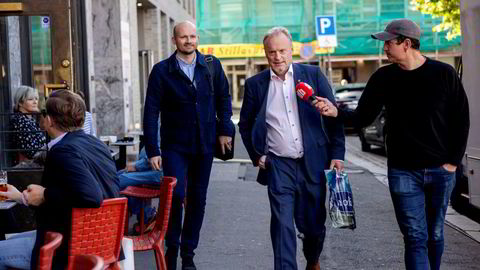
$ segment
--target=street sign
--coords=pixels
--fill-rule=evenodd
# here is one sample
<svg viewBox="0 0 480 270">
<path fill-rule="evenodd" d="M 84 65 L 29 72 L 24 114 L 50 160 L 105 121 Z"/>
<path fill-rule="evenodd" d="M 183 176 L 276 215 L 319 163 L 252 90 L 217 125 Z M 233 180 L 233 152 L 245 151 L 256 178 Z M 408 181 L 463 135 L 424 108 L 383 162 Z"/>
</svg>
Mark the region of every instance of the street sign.
<svg viewBox="0 0 480 270">
<path fill-rule="evenodd" d="M 299 53 L 301 58 L 307 60 L 312 58 L 315 54 L 315 50 L 312 45 L 313 44 L 307 43 L 301 45 Z"/>
<path fill-rule="evenodd" d="M 41 27 L 44 28 L 49 28 L 50 26 L 50 18 L 45 16 L 41 17 Z"/>
<path fill-rule="evenodd" d="M 315 24 L 316 26 L 316 31 L 318 46 L 323 48 L 326 47 L 337 47 L 336 25 L 336 21 L 335 16 L 327 15 L 316 16 Z"/>
</svg>

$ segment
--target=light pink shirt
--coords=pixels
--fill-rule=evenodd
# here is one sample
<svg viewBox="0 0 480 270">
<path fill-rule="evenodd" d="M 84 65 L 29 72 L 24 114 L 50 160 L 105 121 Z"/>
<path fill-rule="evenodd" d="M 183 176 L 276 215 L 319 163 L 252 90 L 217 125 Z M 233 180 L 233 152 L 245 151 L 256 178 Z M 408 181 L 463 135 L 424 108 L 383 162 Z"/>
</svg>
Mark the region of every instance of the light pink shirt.
<svg viewBox="0 0 480 270">
<path fill-rule="evenodd" d="M 302 135 L 298 110 L 298 106 L 295 91 L 292 65 L 291 64 L 285 76 L 285 80 L 280 79 L 270 68 L 270 82 L 268 91 L 266 113 L 267 135 L 267 142 L 268 150 L 278 156 L 283 157 L 294 158 L 294 159 L 303 157 L 304 152 Z"/>
</svg>

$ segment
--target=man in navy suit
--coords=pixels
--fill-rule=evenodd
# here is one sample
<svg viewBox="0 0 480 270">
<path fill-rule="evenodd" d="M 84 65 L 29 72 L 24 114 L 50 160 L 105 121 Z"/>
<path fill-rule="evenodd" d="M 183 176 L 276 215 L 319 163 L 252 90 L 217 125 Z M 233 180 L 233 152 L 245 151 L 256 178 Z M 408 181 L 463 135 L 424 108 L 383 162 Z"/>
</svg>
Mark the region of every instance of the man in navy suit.
<svg viewBox="0 0 480 270">
<path fill-rule="evenodd" d="M 196 28 L 193 23 L 186 21 L 178 24 L 174 27 L 172 40 L 178 49 L 167 59 L 155 65 L 150 74 L 146 98 L 144 117 L 145 147 L 152 168 L 159 171 L 163 165 L 164 176 L 176 176 L 177 181 L 172 200 L 171 213 L 166 236 L 166 260 L 168 270 L 175 270 L 179 248 L 181 252 L 183 270 L 196 270 L 193 260 L 195 250 L 198 245 L 200 230 L 203 222 L 209 178 L 213 160 L 213 150 L 217 139 L 224 149 L 231 149 L 232 137 L 235 130 L 230 120 L 232 113 L 228 82 L 219 60 L 214 57 L 207 58 L 197 50 L 197 39 Z M 157 144 L 158 118 L 160 113 L 161 120 L 160 131 L 162 157 Z M 185 192 L 188 203 L 182 227 L 182 215 Z M 209 72 L 208 64 L 212 66 L 213 72 Z"/>
<path fill-rule="evenodd" d="M 72 208 L 99 208 L 104 199 L 119 197 L 119 183 L 114 162 L 111 157 L 108 147 L 95 137 L 86 134 L 82 131 L 86 107 L 81 97 L 68 90 L 60 90 L 53 93 L 46 102 L 46 110 L 42 111 L 44 115 L 43 126 L 52 139 L 48 145 L 48 150 L 41 185 L 30 184 L 21 194 L 13 185 L 8 185 L 8 191 L 1 194 L 20 203 L 36 209 L 36 220 L 37 230 L 22 233 L 4 241 L 0 241 L 0 269 L 7 267 L 12 267 L 20 269 L 36 269 L 39 251 L 40 247 L 44 244 L 45 231 L 60 232 L 63 236 L 63 240 L 54 257 L 52 269 L 65 269 L 68 258 L 68 247 L 70 239 Z"/>
<path fill-rule="evenodd" d="M 253 163 L 260 167 L 257 180 L 260 184 L 267 185 L 271 211 L 271 223 L 270 230 L 274 254 L 274 269 L 297 269 L 296 258 L 296 236 L 294 224 L 302 235 L 303 249 L 307 262 L 307 270 L 320 269 L 319 260 L 325 236 L 325 227 L 326 211 L 325 207 L 326 187 L 325 169 L 334 167 L 338 170 L 343 170 L 343 162 L 345 150 L 345 141 L 342 124 L 331 118 L 324 118 L 312 105 L 297 98 L 295 91 L 295 83 L 304 82 L 312 86 L 318 96 L 325 97 L 334 102 L 333 94 L 326 78 L 317 67 L 292 63 L 292 37 L 286 28 L 276 27 L 268 31 L 264 38 L 264 49 L 270 68 L 246 80 L 244 98 L 240 116 L 239 128 L 245 146 Z"/>
</svg>

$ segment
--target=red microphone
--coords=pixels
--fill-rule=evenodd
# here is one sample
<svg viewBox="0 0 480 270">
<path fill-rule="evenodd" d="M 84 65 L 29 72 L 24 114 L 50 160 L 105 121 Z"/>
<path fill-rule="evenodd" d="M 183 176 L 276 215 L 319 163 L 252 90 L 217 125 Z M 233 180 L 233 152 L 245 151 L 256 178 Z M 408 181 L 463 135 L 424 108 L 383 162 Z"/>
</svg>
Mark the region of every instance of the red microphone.
<svg viewBox="0 0 480 270">
<path fill-rule="evenodd" d="M 318 102 L 315 98 L 313 94 L 314 94 L 314 90 L 313 89 L 309 84 L 302 82 L 301 82 L 296 85 L 296 90 L 297 96 L 298 96 L 303 100 L 308 102 L 313 105 Z"/>
</svg>

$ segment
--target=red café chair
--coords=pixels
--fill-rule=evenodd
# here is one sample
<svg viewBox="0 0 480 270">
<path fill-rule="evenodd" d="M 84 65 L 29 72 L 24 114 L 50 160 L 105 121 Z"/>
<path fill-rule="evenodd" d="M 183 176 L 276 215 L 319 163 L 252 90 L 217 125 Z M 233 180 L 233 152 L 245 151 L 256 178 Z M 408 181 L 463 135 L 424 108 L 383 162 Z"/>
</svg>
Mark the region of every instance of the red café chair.
<svg viewBox="0 0 480 270">
<path fill-rule="evenodd" d="M 126 216 L 127 202 L 127 198 L 105 199 L 100 208 L 74 208 L 72 211 L 72 228 L 68 254 L 69 255 L 68 266 L 68 270 L 78 269 L 74 264 L 76 256 L 85 254 L 92 255 L 96 255 L 102 258 L 108 269 L 120 269 L 118 262 L 124 230 L 124 225 Z"/>
<path fill-rule="evenodd" d="M 59 247 L 61 243 L 63 238 L 62 234 L 55 232 L 46 232 L 45 235 L 45 243 L 40 249 L 39 254 L 39 258 L 37 268 L 37 270 L 50 270 L 52 266 L 52 261 L 55 250 Z"/>
<path fill-rule="evenodd" d="M 77 255 L 73 257 L 73 261 L 74 269 L 77 270 L 103 270 L 104 268 L 104 262 L 102 258 L 98 256 L 94 255 Z"/>
<path fill-rule="evenodd" d="M 134 251 L 154 250 L 156 262 L 157 270 L 167 270 L 164 251 L 164 240 L 168 225 L 169 218 L 172 201 L 173 190 L 177 182 L 176 178 L 164 176 L 159 189 L 145 188 L 147 187 L 130 186 L 123 190 L 121 194 L 134 197 L 143 198 L 159 198 L 155 225 L 152 231 L 138 236 L 126 236 L 133 240 L 133 245 Z M 140 220 L 144 220 L 142 216 Z"/>
</svg>

